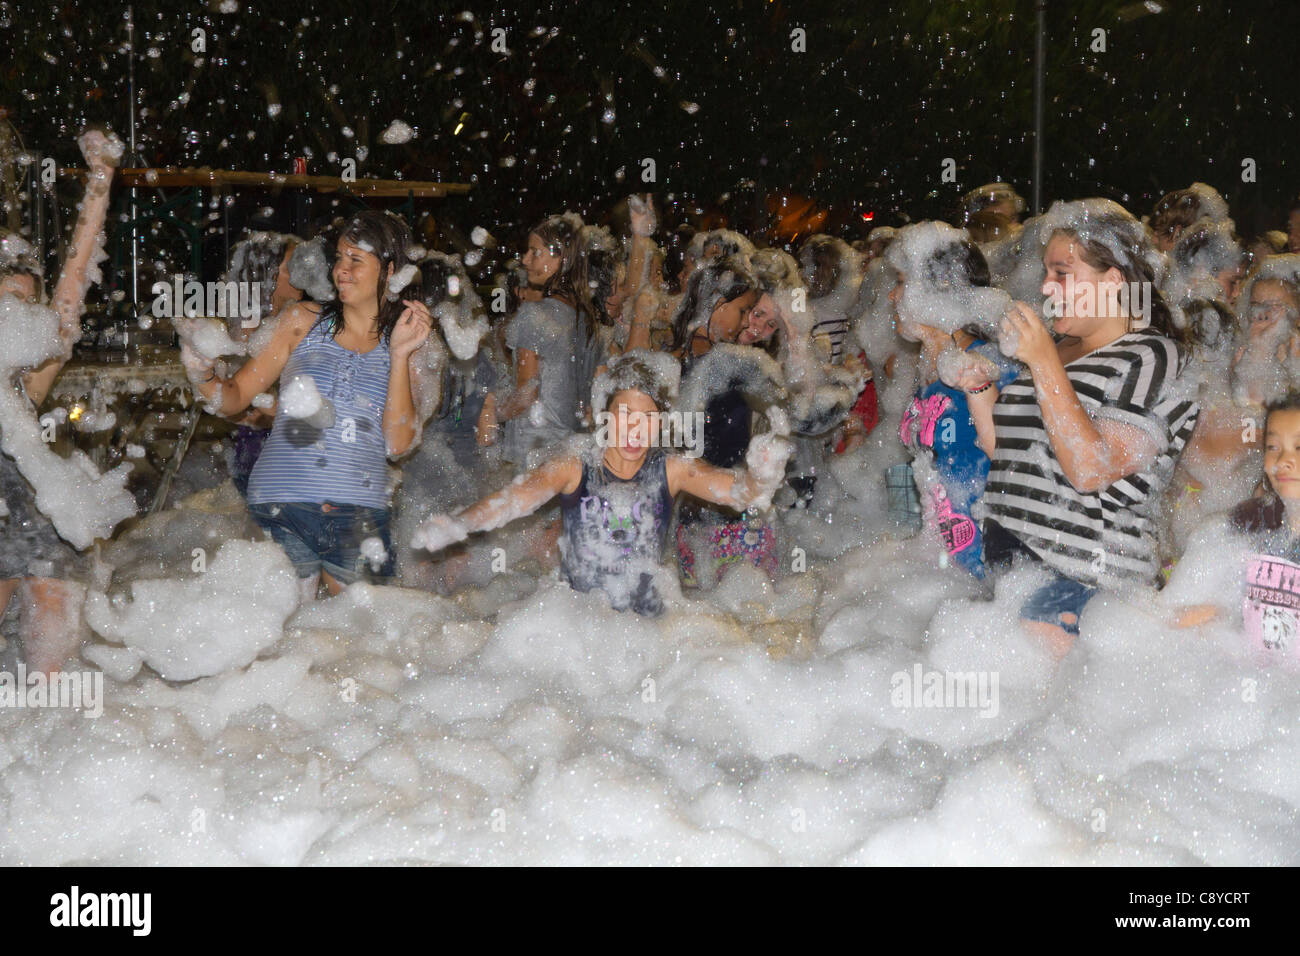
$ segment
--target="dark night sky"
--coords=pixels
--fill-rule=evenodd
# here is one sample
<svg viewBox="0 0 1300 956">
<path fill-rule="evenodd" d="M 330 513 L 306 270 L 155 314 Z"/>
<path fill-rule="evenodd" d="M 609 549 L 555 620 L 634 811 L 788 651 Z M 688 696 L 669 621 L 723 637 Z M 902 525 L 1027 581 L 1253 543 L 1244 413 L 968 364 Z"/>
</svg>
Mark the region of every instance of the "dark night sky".
<svg viewBox="0 0 1300 956">
<path fill-rule="evenodd" d="M 669 2 L 661 7 L 563 2 L 509 6 L 331 2 L 296 5 L 242 0 L 227 14 L 218 3 L 136 3 L 140 152 L 145 163 L 291 171 L 292 157 L 309 154 L 309 172 L 337 174 L 342 157 L 362 155 L 357 175 L 474 182 L 473 195 L 437 206 L 436 215 L 510 236 L 545 213 L 568 207 L 598 215 L 636 186 L 641 158 L 656 159 L 658 193 L 728 212 L 742 227 L 752 226 L 763 195 L 789 191 L 829 205 L 836 229 L 852 239 L 864 233 L 860 212 L 874 211 L 874 224 L 954 215 L 959 195 L 982 182 L 1003 177 L 1030 195 L 1035 5 L 1027 0 L 979 2 Z M 1163 12 L 1116 0 L 1048 0 L 1045 199 L 1108 195 L 1144 215 L 1161 193 L 1200 179 L 1226 193 L 1243 233 L 1278 227 L 1300 186 L 1296 163 L 1298 88 L 1292 76 L 1300 18 L 1297 2 L 1162 2 Z M 0 101 L 28 147 L 76 164 L 73 135 L 85 121 L 107 122 L 125 136 L 129 109 L 124 6 L 20 0 L 0 3 L 0 29 L 14 48 L 0 72 Z M 409 144 L 384 145 L 378 135 L 396 118 L 419 131 Z M 492 52 L 492 29 L 505 28 L 508 54 Z M 956 159 L 957 183 L 940 182 L 941 163 Z M 807 30 L 807 52 L 791 51 L 793 29 Z M 1257 183 L 1241 182 L 1241 162 L 1255 160 Z M 190 50 L 195 28 L 204 30 L 205 53 Z M 1106 52 L 1090 50 L 1096 29 L 1105 30 Z"/>
</svg>

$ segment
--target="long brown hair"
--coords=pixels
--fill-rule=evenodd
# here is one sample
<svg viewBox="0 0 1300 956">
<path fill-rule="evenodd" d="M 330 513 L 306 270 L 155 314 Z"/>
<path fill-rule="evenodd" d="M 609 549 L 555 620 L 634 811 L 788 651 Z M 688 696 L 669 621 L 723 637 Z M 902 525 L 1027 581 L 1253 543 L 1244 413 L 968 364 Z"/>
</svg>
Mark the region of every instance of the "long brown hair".
<svg viewBox="0 0 1300 956">
<path fill-rule="evenodd" d="M 574 282 L 574 273 L 578 259 L 578 234 L 581 221 L 575 222 L 570 216 L 554 215 L 546 218 L 531 230 L 529 235 L 535 235 L 552 254 L 560 257 L 559 266 L 541 289 L 543 296 L 563 297 L 576 305 L 579 299 Z"/>
<path fill-rule="evenodd" d="M 405 308 L 400 296 L 389 296 L 388 291 L 388 266 L 392 266 L 395 272 L 408 262 L 407 253 L 412 243 L 412 235 L 404 219 L 390 211 L 364 210 L 341 224 L 333 241 L 326 244 L 332 270 L 337 253 L 337 241 L 344 241 L 376 256 L 379 261 L 379 275 L 376 291 L 378 308 L 377 321 L 378 338 L 382 341 L 387 340 Z M 330 335 L 335 336 L 343 329 L 342 310 L 336 298 L 321 312 L 320 321 L 328 322 Z"/>
</svg>

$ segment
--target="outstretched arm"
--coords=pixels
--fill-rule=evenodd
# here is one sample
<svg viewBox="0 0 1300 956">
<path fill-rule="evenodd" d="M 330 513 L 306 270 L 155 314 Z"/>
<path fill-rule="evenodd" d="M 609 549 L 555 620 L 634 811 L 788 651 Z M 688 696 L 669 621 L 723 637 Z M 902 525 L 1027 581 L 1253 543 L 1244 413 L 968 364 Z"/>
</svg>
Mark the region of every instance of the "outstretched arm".
<svg viewBox="0 0 1300 956">
<path fill-rule="evenodd" d="M 746 454 L 746 470 L 721 469 L 701 460 L 670 457 L 666 463 L 670 494 L 675 495 L 683 491 L 700 499 L 729 507 L 738 511 L 769 506 L 773 495 L 784 478 L 786 463 L 794 448 L 787 438 L 773 434 L 763 434 L 752 439 Z"/>
<path fill-rule="evenodd" d="M 222 416 L 236 415 L 248 408 L 254 397 L 266 391 L 280 376 L 293 350 L 316 322 L 319 314 L 313 307 L 300 303 L 287 308 L 267 346 L 244 365 L 230 379 L 221 379 L 215 375 L 213 362 L 192 350 L 188 345 L 182 347 L 182 360 L 192 385 L 213 412 Z"/>
<path fill-rule="evenodd" d="M 577 458 L 570 457 L 552 460 L 521 477 L 505 488 L 468 507 L 455 516 L 436 514 L 425 520 L 412 537 L 411 546 L 430 551 L 437 551 L 463 540 L 472 532 L 493 530 L 536 511 L 557 494 L 574 492 L 581 482 L 582 466 Z"/>
</svg>

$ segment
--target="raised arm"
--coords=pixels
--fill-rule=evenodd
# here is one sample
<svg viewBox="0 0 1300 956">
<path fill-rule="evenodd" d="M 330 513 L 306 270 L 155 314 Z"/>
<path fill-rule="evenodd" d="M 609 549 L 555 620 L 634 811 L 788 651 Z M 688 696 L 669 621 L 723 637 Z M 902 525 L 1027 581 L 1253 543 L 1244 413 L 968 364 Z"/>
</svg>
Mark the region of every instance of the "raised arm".
<svg viewBox="0 0 1300 956">
<path fill-rule="evenodd" d="M 552 460 L 520 477 L 505 488 L 468 507 L 455 516 L 436 514 L 425 520 L 412 537 L 411 546 L 430 551 L 437 551 L 463 540 L 471 533 L 492 530 L 535 512 L 558 494 L 574 492 L 581 482 L 582 466 L 577 458 L 570 457 Z"/>
<path fill-rule="evenodd" d="M 82 136 L 78 142 L 88 166 L 86 186 L 78 217 L 63 268 L 53 294 L 52 306 L 60 318 L 59 336 L 64 352 L 23 376 L 24 389 L 35 405 L 40 406 L 71 353 L 72 347 L 79 339 L 86 292 L 89 285 L 88 275 L 97 251 L 102 251 L 102 232 L 106 218 L 114 167 L 121 155 L 122 143 L 115 138 L 93 129 Z"/>
</svg>

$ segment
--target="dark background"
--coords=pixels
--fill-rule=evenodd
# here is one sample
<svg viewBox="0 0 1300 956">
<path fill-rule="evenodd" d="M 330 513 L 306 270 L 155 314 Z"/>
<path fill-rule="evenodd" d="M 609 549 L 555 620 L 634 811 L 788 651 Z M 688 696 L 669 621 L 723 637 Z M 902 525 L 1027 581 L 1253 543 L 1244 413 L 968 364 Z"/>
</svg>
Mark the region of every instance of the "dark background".
<svg viewBox="0 0 1300 956">
<path fill-rule="evenodd" d="M 291 172 L 293 157 L 308 155 L 308 173 L 338 175 L 341 159 L 368 148 L 356 175 L 473 183 L 470 196 L 419 205 L 464 232 L 481 224 L 512 246 L 541 215 L 570 208 L 597 219 L 633 188 L 658 191 L 672 219 L 701 213 L 754 232 L 767 227 L 779 196 L 809 197 L 830 213 L 826 230 L 859 239 L 873 225 L 956 216 L 960 194 L 989 180 L 1006 179 L 1030 197 L 1036 4 L 1032 1 L 795 3 L 790 0 L 729 0 L 725 2 L 481 4 L 240 0 L 234 13 L 220 13 L 220 3 L 135 3 L 139 159 L 147 164 Z M 1162 193 L 1202 179 L 1225 193 L 1244 236 L 1285 225 L 1287 207 L 1300 189 L 1296 160 L 1300 2 L 1048 0 L 1044 200 L 1107 195 L 1143 216 Z M 9 0 L 0 9 L 0 102 L 28 148 L 78 166 L 74 135 L 87 121 L 107 123 L 126 138 L 129 111 L 125 5 Z M 264 194 L 238 197 L 230 229 L 263 223 L 257 212 L 269 205 L 282 219 L 288 198 Z M 407 145 L 384 145 L 378 136 L 396 118 L 419 130 Z M 490 51 L 494 26 L 507 29 L 508 56 Z M 656 159 L 657 183 L 641 185 L 639 161 Z M 957 162 L 957 183 L 939 181 L 945 157 Z M 807 53 L 791 52 L 794 28 L 807 30 Z M 1244 158 L 1256 160 L 1257 182 L 1240 181 Z M 190 51 L 195 27 L 206 31 L 206 53 Z M 1097 27 L 1106 31 L 1106 52 L 1089 50 Z M 228 227 L 213 214 L 210 237 Z M 328 213 L 317 198 L 311 215 Z"/>
</svg>

